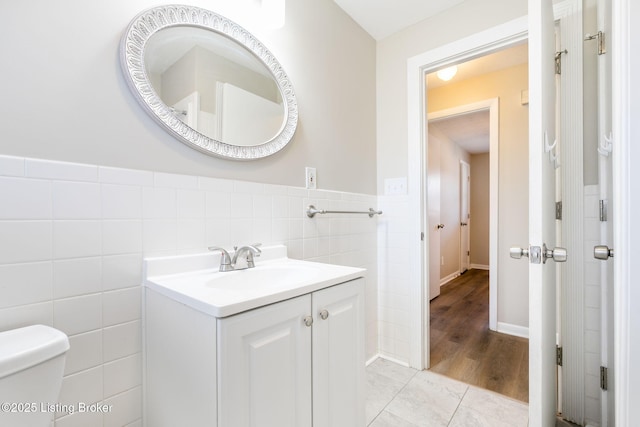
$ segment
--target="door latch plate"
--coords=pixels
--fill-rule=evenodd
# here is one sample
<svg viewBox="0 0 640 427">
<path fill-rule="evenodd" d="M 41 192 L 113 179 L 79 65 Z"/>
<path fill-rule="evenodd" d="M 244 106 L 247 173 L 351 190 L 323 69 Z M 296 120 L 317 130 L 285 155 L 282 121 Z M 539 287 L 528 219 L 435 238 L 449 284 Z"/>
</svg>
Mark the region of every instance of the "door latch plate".
<svg viewBox="0 0 640 427">
<path fill-rule="evenodd" d="M 542 251 L 541 247 L 537 246 L 531 246 L 530 249 L 529 253 L 530 263 L 533 264 L 540 264 L 542 260 Z"/>
</svg>

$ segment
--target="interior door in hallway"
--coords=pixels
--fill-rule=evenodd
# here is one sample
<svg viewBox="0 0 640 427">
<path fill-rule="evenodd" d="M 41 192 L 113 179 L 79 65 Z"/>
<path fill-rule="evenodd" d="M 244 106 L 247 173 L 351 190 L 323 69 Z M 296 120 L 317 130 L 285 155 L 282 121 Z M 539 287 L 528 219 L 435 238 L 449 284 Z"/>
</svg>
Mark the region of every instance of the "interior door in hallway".
<svg viewBox="0 0 640 427">
<path fill-rule="evenodd" d="M 464 161 L 460 161 L 460 272 L 461 274 L 467 271 L 470 267 L 470 165 Z"/>
<path fill-rule="evenodd" d="M 440 295 L 440 274 L 441 256 L 440 245 L 441 215 L 440 194 L 441 190 L 440 169 L 440 144 L 439 139 L 429 136 L 428 141 L 428 187 L 427 191 L 428 205 L 428 222 L 430 226 L 427 237 L 429 242 L 429 301 Z"/>
</svg>

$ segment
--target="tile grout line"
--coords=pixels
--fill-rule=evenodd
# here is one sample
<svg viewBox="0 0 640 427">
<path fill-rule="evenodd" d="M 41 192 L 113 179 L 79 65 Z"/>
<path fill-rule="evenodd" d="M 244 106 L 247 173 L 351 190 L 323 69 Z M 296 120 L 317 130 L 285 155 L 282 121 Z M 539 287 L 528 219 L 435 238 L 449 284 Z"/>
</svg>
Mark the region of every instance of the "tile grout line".
<svg viewBox="0 0 640 427">
<path fill-rule="evenodd" d="M 395 399 L 399 393 L 400 394 L 403 391 L 412 379 L 416 376 L 419 371 L 420 370 L 416 370 L 413 374 L 405 383 L 394 395 L 389 401 L 372 420 L 367 426 L 371 426 L 377 419 Z M 398 416 L 398 417 L 403 419 L 405 421 L 409 422 L 408 421 Z M 393 414 L 396 416 L 398 415 Z"/>
<path fill-rule="evenodd" d="M 471 386 L 467 384 L 466 385 L 466 389 L 459 402 L 456 408 L 452 414 L 450 419 L 448 423 L 447 422 L 447 426 L 450 426 L 455 416 L 461 405 L 462 401 L 468 392 Z"/>
</svg>

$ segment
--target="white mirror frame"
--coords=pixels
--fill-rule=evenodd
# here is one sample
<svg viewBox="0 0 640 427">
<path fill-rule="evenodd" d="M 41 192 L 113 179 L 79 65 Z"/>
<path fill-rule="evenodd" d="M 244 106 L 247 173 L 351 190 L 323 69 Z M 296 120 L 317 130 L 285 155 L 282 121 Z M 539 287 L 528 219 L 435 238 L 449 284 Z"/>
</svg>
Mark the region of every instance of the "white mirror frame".
<svg viewBox="0 0 640 427">
<path fill-rule="evenodd" d="M 209 155 L 236 160 L 249 160 L 267 157 L 279 151 L 291 141 L 296 130 L 298 118 L 297 102 L 291 82 L 274 55 L 247 30 L 227 18 L 205 9 L 183 5 L 165 5 L 144 11 L 135 17 L 127 29 L 120 45 L 120 59 L 125 78 L 131 90 L 148 113 L 174 136 L 189 146 Z M 178 119 L 173 112 L 160 98 L 155 91 L 147 74 L 144 63 L 144 50 L 147 42 L 151 36 L 162 29 L 177 26 L 190 26 L 212 31 L 228 38 L 255 55 L 272 74 L 282 95 L 285 113 L 285 121 L 279 133 L 271 139 L 265 142 L 259 141 L 257 145 L 245 146 L 231 145 L 204 135 L 190 127 Z"/>
</svg>

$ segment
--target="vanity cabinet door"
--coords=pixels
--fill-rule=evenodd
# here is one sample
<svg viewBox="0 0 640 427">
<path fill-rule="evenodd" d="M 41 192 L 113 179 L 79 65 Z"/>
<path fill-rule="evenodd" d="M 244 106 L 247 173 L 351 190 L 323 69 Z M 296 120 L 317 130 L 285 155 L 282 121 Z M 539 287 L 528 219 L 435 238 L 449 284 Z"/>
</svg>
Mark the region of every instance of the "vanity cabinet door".
<svg viewBox="0 0 640 427">
<path fill-rule="evenodd" d="M 312 427 L 311 395 L 311 342 L 312 328 L 304 323 L 305 318 L 311 315 L 311 294 L 296 298 L 218 320 L 218 384 L 219 388 L 218 423 L 219 427 Z"/>
<path fill-rule="evenodd" d="M 364 396 L 365 392 L 364 327 L 364 279 L 358 279 L 312 293 L 312 310 L 314 318 L 312 343 L 313 349 L 313 427 L 365 427 Z"/>
</svg>

